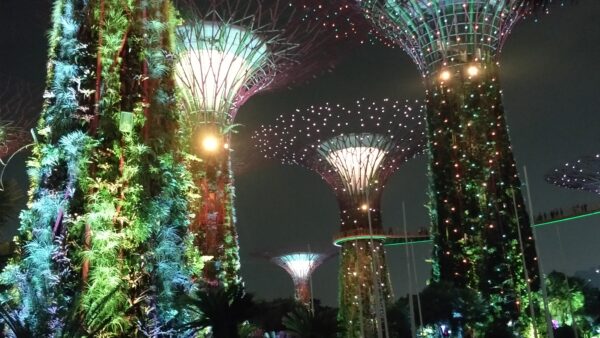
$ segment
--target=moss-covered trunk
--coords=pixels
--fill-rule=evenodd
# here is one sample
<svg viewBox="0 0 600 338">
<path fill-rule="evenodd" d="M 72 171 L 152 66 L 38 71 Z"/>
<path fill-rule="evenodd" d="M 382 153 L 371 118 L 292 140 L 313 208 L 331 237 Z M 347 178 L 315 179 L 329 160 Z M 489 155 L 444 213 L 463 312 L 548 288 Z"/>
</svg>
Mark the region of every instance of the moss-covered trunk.
<svg viewBox="0 0 600 338">
<path fill-rule="evenodd" d="M 480 291 L 492 306 L 490 321 L 525 325 L 528 300 L 527 288 L 521 256 L 517 226 L 519 223 L 524 244 L 528 272 L 533 289 L 538 284 L 538 275 L 532 231 L 524 206 L 517 170 L 511 147 L 502 104 L 498 65 L 492 61 L 478 63 L 452 65 L 445 69 L 435 72 L 426 79 L 428 103 L 427 119 L 430 155 L 431 199 L 431 214 L 433 223 L 434 253 L 433 279 L 453 282 L 460 287 L 467 287 Z M 513 208 L 513 192 L 518 209 Z"/>
<path fill-rule="evenodd" d="M 174 304 L 174 289 L 187 287 L 188 279 L 184 264 L 184 240 L 187 223 L 187 202 L 185 195 L 191 185 L 177 156 L 177 114 L 169 55 L 173 25 L 169 1 L 103 0 L 86 1 L 72 0 L 56 0 L 54 7 L 50 46 L 46 101 L 37 130 L 39 142 L 28 165 L 32 184 L 29 209 L 24 211 L 22 217 L 20 257 L 3 272 L 3 282 L 14 286 L 11 296 L 20 312 L 19 317 L 33 336 L 83 336 L 94 330 L 96 336 L 136 336 L 142 331 L 163 332 L 172 327 L 177 310 Z"/>
</svg>

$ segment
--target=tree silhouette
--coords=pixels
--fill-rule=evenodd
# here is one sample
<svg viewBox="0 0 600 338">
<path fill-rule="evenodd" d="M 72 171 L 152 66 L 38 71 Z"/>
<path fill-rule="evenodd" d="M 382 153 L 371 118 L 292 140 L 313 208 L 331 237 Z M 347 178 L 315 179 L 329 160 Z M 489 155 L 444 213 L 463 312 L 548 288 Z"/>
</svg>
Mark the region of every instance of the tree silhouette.
<svg viewBox="0 0 600 338">
<path fill-rule="evenodd" d="M 236 285 L 226 289 L 223 287 L 209 287 L 197 291 L 191 296 L 184 296 L 183 301 L 188 309 L 198 315 L 198 319 L 185 324 L 181 330 L 197 333 L 210 327 L 214 338 L 236 338 L 240 337 L 238 330 L 240 324 L 251 318 L 255 308 L 252 295 L 244 292 L 241 287 Z"/>
</svg>

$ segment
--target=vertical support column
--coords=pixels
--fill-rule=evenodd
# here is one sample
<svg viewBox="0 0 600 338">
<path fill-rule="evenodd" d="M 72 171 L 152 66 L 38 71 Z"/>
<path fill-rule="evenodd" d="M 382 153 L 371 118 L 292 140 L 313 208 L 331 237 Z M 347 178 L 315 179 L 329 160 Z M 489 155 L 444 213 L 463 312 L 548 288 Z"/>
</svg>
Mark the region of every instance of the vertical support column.
<svg viewBox="0 0 600 338">
<path fill-rule="evenodd" d="M 467 287 L 481 291 L 492 306 L 492 321 L 499 325 L 514 325 L 523 331 L 530 320 L 527 316 L 527 283 L 524 279 L 523 266 L 518 241 L 518 225 L 524 238 L 525 259 L 533 287 L 537 288 L 538 276 L 534 243 L 531 226 L 523 205 L 523 200 L 505 120 L 498 74 L 500 69 L 495 62 L 489 60 L 452 65 L 434 72 L 426 79 L 428 102 L 427 118 L 430 155 L 431 189 L 431 210 L 434 244 L 434 279 L 450 281 L 461 287 Z M 512 194 L 513 190 L 518 209 L 513 209 Z"/>
<path fill-rule="evenodd" d="M 378 276 L 378 280 L 382 283 L 383 294 L 385 303 L 389 302 L 390 288 L 383 244 L 380 240 L 374 240 L 375 249 L 371 251 L 370 240 L 366 239 L 347 241 L 342 244 L 342 249 L 340 268 L 340 308 L 339 317 L 346 330 L 345 337 L 377 337 L 377 310 L 377 297 L 373 282 L 373 275 Z M 378 265 L 372 264 L 373 258 Z M 375 265 L 375 272 L 371 269 Z"/>
<path fill-rule="evenodd" d="M 213 257 L 205 264 L 202 277 L 205 282 L 215 286 L 220 285 L 226 287 L 241 283 L 239 275 L 239 249 L 235 224 L 233 174 L 231 170 L 231 161 L 229 148 L 225 146 L 229 141 L 229 137 L 223 137 L 214 153 L 204 151 L 201 156 L 203 161 L 196 164 L 196 168 L 192 169 L 197 187 L 201 196 L 196 208 L 197 212 L 194 221 L 191 225 L 191 231 L 196 235 L 195 242 L 202 255 Z"/>
</svg>

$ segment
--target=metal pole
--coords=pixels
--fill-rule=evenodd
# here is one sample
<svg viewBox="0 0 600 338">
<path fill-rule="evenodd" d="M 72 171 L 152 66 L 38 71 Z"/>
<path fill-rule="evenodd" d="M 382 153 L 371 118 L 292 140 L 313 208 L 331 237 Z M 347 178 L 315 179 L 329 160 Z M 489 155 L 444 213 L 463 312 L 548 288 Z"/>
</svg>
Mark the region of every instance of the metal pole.
<svg viewBox="0 0 600 338">
<path fill-rule="evenodd" d="M 520 226 L 519 214 L 516 201 L 514 189 L 515 188 L 511 189 L 514 210 L 516 215 L 516 219 L 518 236 L 521 253 L 521 257 L 522 263 L 524 270 L 524 275 L 527 287 L 528 296 L 529 300 L 529 305 L 532 322 L 533 333 L 535 338 L 539 337 L 538 336 L 537 329 L 535 322 L 535 312 L 533 303 L 534 301 L 529 280 L 528 268 L 527 267 L 524 248 Z"/>
<path fill-rule="evenodd" d="M 314 310 L 314 303 L 313 290 L 312 273 L 310 273 L 309 276 L 310 299 L 310 310 L 313 315 L 314 315 L 315 311 Z M 310 258 L 312 254 L 310 244 L 307 245 L 309 256 Z M 309 271 L 312 270 L 312 260 L 310 261 L 311 266 L 309 266 Z"/>
<path fill-rule="evenodd" d="M 547 334 L 549 338 L 554 338 L 554 333 L 553 329 L 551 316 L 548 304 L 548 299 L 547 290 L 544 271 L 541 261 L 541 257 L 539 254 L 537 238 L 536 231 L 534 224 L 533 209 L 530 187 L 529 183 L 527 170 L 526 166 L 523 166 L 524 173 L 525 179 L 525 183 L 527 190 L 527 198 L 529 209 L 529 217 L 533 235 L 535 243 L 534 247 L 537 255 L 538 268 L 540 272 L 540 284 L 542 291 L 542 295 L 545 314 L 547 329 Z"/>
<path fill-rule="evenodd" d="M 405 248 L 407 263 L 407 269 L 409 277 L 408 280 L 408 285 L 409 291 L 408 295 L 409 299 L 409 304 L 411 323 L 410 321 L 411 327 L 411 334 L 413 338 L 416 338 L 416 328 L 414 312 L 414 307 L 412 295 L 412 288 L 410 260 L 409 253 L 409 248 L 406 242 Z M 402 204 L 403 220 L 404 236 L 406 241 L 408 237 L 407 234 L 407 226 L 405 204 L 403 200 Z"/>
<path fill-rule="evenodd" d="M 365 337 L 364 320 L 364 314 L 362 305 L 363 301 L 363 299 L 361 289 L 361 285 L 358 272 L 359 268 L 358 264 L 358 260 L 356 260 L 355 263 L 355 271 L 357 272 L 356 276 L 358 280 L 357 279 L 357 285 L 359 293 L 358 303 L 359 307 L 359 314 L 360 322 L 359 320 L 360 329 L 362 337 Z M 356 246 L 354 250 L 358 253 L 358 246 Z M 358 241 L 356 241 L 355 244 L 358 244 Z M 358 254 L 357 255 L 358 258 Z"/>
<path fill-rule="evenodd" d="M 418 278 L 416 267 L 414 248 L 414 244 L 410 244 L 411 254 L 412 264 L 413 268 L 413 272 L 415 283 L 415 288 L 417 299 L 417 305 L 419 316 L 419 329 L 423 327 L 423 319 L 421 303 L 420 294 L 418 287 L 419 283 Z"/>
</svg>

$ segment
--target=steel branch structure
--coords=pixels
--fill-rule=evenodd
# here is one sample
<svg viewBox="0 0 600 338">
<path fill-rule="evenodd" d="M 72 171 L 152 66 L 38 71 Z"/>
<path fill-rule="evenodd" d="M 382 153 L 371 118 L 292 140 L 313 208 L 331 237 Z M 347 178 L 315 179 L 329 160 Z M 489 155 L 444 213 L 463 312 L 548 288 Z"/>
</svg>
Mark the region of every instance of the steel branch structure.
<svg viewBox="0 0 600 338">
<path fill-rule="evenodd" d="M 295 299 L 302 304 L 308 307 L 311 305 L 312 294 L 310 286 L 310 281 L 312 273 L 324 262 L 332 256 L 332 254 L 317 253 L 309 252 L 294 252 L 271 257 L 270 256 L 270 261 L 276 264 L 285 270 L 293 280 L 295 292 Z"/>
<path fill-rule="evenodd" d="M 239 259 L 233 202 L 234 191 L 229 148 L 230 135 L 238 109 L 254 94 L 264 90 L 282 87 L 305 79 L 316 72 L 331 65 L 329 56 L 334 54 L 336 37 L 340 34 L 351 34 L 354 25 L 339 15 L 339 9 L 336 5 L 317 0 L 182 0 L 176 2 L 181 15 L 181 24 L 176 30 L 175 71 L 176 82 L 180 90 L 180 100 L 185 113 L 182 117 L 184 134 L 191 138 L 190 148 L 197 156 L 190 161 L 189 166 L 201 197 L 194 207 L 196 212 L 190 230 L 196 234 L 196 244 L 202 255 L 214 257 L 204 268 L 204 281 L 213 284 L 224 284 L 239 283 Z"/>
<path fill-rule="evenodd" d="M 380 210 L 381 193 L 388 178 L 407 160 L 422 152 L 424 143 L 424 123 L 421 114 L 423 107 L 417 103 L 386 100 L 382 103 L 368 102 L 363 99 L 356 102 L 356 107 L 349 108 L 339 105 L 312 106 L 304 111 L 281 115 L 274 124 L 262 127 L 252 135 L 256 145 L 265 157 L 278 159 L 287 164 L 301 165 L 318 173 L 333 189 L 339 203 L 341 234 L 348 234 L 357 240 L 335 240 L 341 244 L 342 251 L 340 273 L 340 316 L 346 329 L 346 337 L 370 337 L 383 327 L 384 321 L 381 312 L 391 293 L 383 248 L 384 239 Z"/>
<path fill-rule="evenodd" d="M 597 155 L 585 156 L 573 162 L 566 162 L 563 167 L 557 168 L 545 175 L 545 181 L 554 185 L 566 188 L 586 191 L 600 195 L 600 154 L 595 154 Z"/>
<path fill-rule="evenodd" d="M 542 8 L 551 1 L 535 0 L 358 0 L 365 13 L 388 39 L 393 40 L 409 54 L 422 73 L 427 91 L 427 122 L 430 153 L 432 234 L 434 239 L 433 279 L 451 281 L 461 287 L 469 287 L 480 291 L 493 307 L 489 323 L 499 323 L 510 330 L 524 332 L 530 329 L 532 322 L 527 309 L 532 299 L 528 290 L 537 288 L 539 275 L 532 230 L 526 213 L 503 110 L 499 73 L 499 52 L 518 20 L 537 8 Z M 523 248 L 513 244 L 523 241 Z"/>
<path fill-rule="evenodd" d="M 469 61 L 495 59 L 509 35 L 514 25 L 520 18 L 533 10 L 532 1 L 524 0 L 437 0 L 433 1 L 415 0 L 360 0 L 367 14 L 385 33 L 388 38 L 397 42 L 409 55 L 424 74 L 437 71 L 441 68 L 453 64 L 462 64 Z"/>
</svg>

